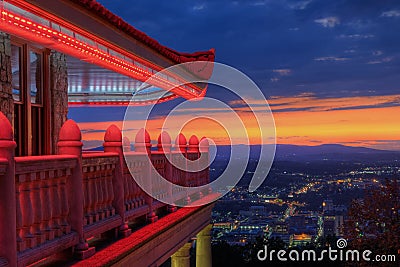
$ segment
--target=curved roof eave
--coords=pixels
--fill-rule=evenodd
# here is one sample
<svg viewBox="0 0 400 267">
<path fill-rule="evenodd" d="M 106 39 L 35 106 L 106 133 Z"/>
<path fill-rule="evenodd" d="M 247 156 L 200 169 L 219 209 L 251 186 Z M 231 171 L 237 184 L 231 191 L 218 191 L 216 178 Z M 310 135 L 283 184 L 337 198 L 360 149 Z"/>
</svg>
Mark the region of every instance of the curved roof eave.
<svg viewBox="0 0 400 267">
<path fill-rule="evenodd" d="M 83 7 L 87 10 L 101 19 L 109 23 L 119 30 L 124 32 L 147 46 L 153 49 L 164 56 L 168 58 L 176 63 L 183 63 L 195 61 L 208 61 L 213 62 L 215 59 L 215 49 L 211 49 L 207 51 L 202 51 L 191 53 L 183 53 L 172 49 L 160 44 L 158 41 L 132 26 L 121 18 L 110 11 L 98 2 L 94 0 L 68 0 Z"/>
</svg>

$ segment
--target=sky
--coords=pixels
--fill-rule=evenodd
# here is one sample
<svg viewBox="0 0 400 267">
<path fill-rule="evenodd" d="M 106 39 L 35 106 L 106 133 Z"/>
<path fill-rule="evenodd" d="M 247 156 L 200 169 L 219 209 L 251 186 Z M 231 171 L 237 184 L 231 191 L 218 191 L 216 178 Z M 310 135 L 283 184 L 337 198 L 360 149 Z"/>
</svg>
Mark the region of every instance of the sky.
<svg viewBox="0 0 400 267">
<path fill-rule="evenodd" d="M 179 51 L 188 52 L 216 49 L 216 61 L 235 67 L 250 77 L 262 91 L 270 106 L 275 120 L 276 130 L 276 143 L 281 144 L 314 145 L 330 143 L 383 149 L 400 150 L 400 1 L 338 0 L 316 0 L 294 1 L 284 0 L 234 1 L 223 0 L 195 1 L 172 0 L 168 1 L 144 1 L 100 0 L 103 5 L 135 27 L 157 40 L 162 44 Z M 81 108 L 71 107 L 69 117 L 77 121 L 83 132 L 86 146 L 95 146 L 101 143 L 106 128 L 113 122 L 120 127 L 125 111 L 117 107 L 103 107 Z M 200 136 L 206 135 L 221 144 L 228 142 L 226 133 L 220 126 L 196 127 L 193 123 L 184 129 L 186 136 L 194 133 Z M 206 96 L 230 103 L 236 103 L 224 90 L 210 86 Z M 175 103 L 165 103 L 159 110 L 160 115 L 166 114 Z M 224 111 L 207 110 L 216 120 L 224 117 Z M 236 109 L 243 120 L 248 122 L 252 120 L 244 110 Z M 150 134 L 156 139 L 158 126 L 154 127 Z M 180 120 L 189 119 L 187 114 L 180 114 Z M 155 125 L 160 117 L 153 118 Z"/>
</svg>

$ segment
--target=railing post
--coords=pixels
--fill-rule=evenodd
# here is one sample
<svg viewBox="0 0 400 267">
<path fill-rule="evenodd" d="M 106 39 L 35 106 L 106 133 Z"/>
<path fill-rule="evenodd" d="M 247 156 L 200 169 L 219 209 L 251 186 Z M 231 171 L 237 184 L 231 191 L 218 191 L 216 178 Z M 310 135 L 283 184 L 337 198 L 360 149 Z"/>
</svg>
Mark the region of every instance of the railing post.
<svg viewBox="0 0 400 267">
<path fill-rule="evenodd" d="M 148 162 L 151 162 L 151 139 L 149 133 L 143 128 L 141 128 L 138 132 L 135 137 L 135 142 L 134 146 L 136 152 L 141 152 L 146 153 L 149 158 Z M 158 220 L 158 216 L 155 213 L 153 206 L 153 199 L 150 195 L 146 194 L 145 201 L 149 208 L 149 212 L 147 216 L 147 220 L 150 222 L 154 222 Z M 146 170 L 147 175 L 152 175 L 150 163 L 147 168 L 147 172 Z M 152 180 L 151 177 L 145 180 L 149 182 L 153 181 Z M 147 185 L 148 188 L 152 188 L 151 185 Z"/>
<path fill-rule="evenodd" d="M 209 155 L 209 142 L 207 138 L 206 137 L 202 137 L 199 143 L 199 150 L 200 154 L 205 154 L 206 156 L 204 157 L 205 163 L 202 163 L 202 166 L 209 166 L 210 162 Z M 204 185 L 210 183 L 209 171 L 209 167 L 207 167 L 206 169 L 201 172 L 203 173 L 201 181 L 201 185 Z M 209 189 L 207 193 L 211 193 L 212 190 L 210 186 Z"/>
<path fill-rule="evenodd" d="M 6 159 L 8 161 L 8 165 L 5 174 L 0 177 L 0 265 L 2 261 L 1 257 L 7 260 L 9 266 L 13 267 L 17 265 L 16 222 L 16 201 L 15 178 L 15 165 L 14 156 L 16 144 L 13 140 L 13 133 L 11 124 L 1 111 L 0 114 L 0 158 Z"/>
<path fill-rule="evenodd" d="M 166 165 L 165 175 L 166 175 L 165 179 L 172 183 L 173 181 L 172 175 L 171 150 L 172 145 L 171 144 L 171 138 L 168 132 L 164 131 L 162 132 L 161 132 L 158 138 L 158 142 L 157 147 L 158 147 L 158 151 L 163 152 L 167 160 Z M 170 212 L 175 212 L 178 208 L 174 205 L 168 205 L 166 209 Z M 173 200 L 173 197 L 172 186 L 168 186 L 168 196 L 170 200 Z"/>
<path fill-rule="evenodd" d="M 199 149 L 199 141 L 196 135 L 192 135 L 189 140 L 188 150 L 188 154 L 190 153 L 195 155 L 194 161 L 188 161 L 189 165 L 190 163 L 189 169 L 192 167 L 197 170 L 198 170 L 200 165 L 198 161 L 200 156 Z M 192 186 L 199 186 L 200 184 L 199 177 L 200 179 L 199 171 L 195 172 L 187 172 L 190 177 L 190 181 L 193 183 Z M 200 190 L 199 194 L 199 198 L 202 198 L 203 196 L 202 192 Z"/>
<path fill-rule="evenodd" d="M 184 170 L 180 170 L 181 173 L 183 173 L 184 179 L 184 183 L 183 185 L 187 187 L 188 185 L 188 178 L 189 176 L 187 170 L 187 141 L 185 136 L 181 133 L 180 132 L 175 141 L 175 147 L 176 151 L 179 151 L 185 159 L 185 168 Z M 188 204 L 192 201 L 191 200 L 190 196 L 187 189 L 186 193 L 186 197 L 185 201 L 187 205 Z"/>
<path fill-rule="evenodd" d="M 119 157 L 119 163 L 116 167 L 115 172 L 113 179 L 113 185 L 114 195 L 113 206 L 115 207 L 116 211 L 121 217 L 122 223 L 119 229 L 120 233 L 125 237 L 129 236 L 131 233 L 131 229 L 129 229 L 128 224 L 125 218 L 125 211 L 124 198 L 125 194 L 124 189 L 124 172 L 123 174 L 124 166 L 123 168 L 125 159 L 124 159 L 122 143 L 122 135 L 121 130 L 117 126 L 113 124 L 107 130 L 104 137 L 104 152 L 113 152 L 118 153 Z"/>
<path fill-rule="evenodd" d="M 71 229 L 77 232 L 79 237 L 79 244 L 76 246 L 75 251 L 78 257 L 82 259 L 88 258 L 95 253 L 95 247 L 90 247 L 84 238 L 83 228 L 84 212 L 83 208 L 84 204 L 83 182 L 82 163 L 82 151 L 81 132 L 77 124 L 72 120 L 67 120 L 63 125 L 60 131 L 58 146 L 58 154 L 63 155 L 73 155 L 77 157 L 76 165 L 72 172 L 71 181 L 67 185 L 68 196 L 70 207 L 69 219 L 71 223 Z"/>
</svg>

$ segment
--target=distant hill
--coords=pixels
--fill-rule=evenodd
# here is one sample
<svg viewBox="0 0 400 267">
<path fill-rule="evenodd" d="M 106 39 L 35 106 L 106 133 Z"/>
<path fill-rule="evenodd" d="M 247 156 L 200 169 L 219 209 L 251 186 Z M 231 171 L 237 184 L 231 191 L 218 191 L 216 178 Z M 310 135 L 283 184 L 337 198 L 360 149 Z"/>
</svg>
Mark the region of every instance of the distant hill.
<svg viewBox="0 0 400 267">
<path fill-rule="evenodd" d="M 285 145 L 276 145 L 275 161 L 299 161 L 303 162 L 324 161 L 355 161 L 366 162 L 389 161 L 400 161 L 400 151 L 394 151 L 380 150 L 362 147 L 355 147 L 336 144 L 323 144 L 325 145 L 311 146 Z M 218 146 L 217 157 L 222 159 L 230 156 L 230 146 Z M 259 145 L 252 145 L 250 148 L 250 157 L 256 159 L 258 157 L 261 146 Z M 246 149 L 245 145 L 239 145 L 235 148 L 242 154 L 245 154 Z"/>
<path fill-rule="evenodd" d="M 313 162 L 320 161 L 349 162 L 378 162 L 385 161 L 389 162 L 394 161 L 400 161 L 400 151 L 396 151 L 380 150 L 362 147 L 355 147 L 336 144 L 327 144 L 315 146 L 281 145 L 276 145 L 275 161 Z M 230 157 L 231 147 L 226 145 L 217 146 L 217 160 L 226 160 Z M 244 158 L 248 148 L 244 145 L 235 145 L 235 151 L 237 152 L 234 158 Z M 258 159 L 261 147 L 260 145 L 250 145 L 250 158 L 254 159 Z M 90 149 L 89 151 L 102 151 L 103 147 L 101 146 Z"/>
<path fill-rule="evenodd" d="M 277 145 L 275 160 L 306 161 L 318 161 L 322 160 L 337 161 L 385 161 L 400 160 L 400 151 L 392 151 L 380 150 L 362 147 L 354 147 L 335 144 L 324 144 L 326 145 L 312 146 L 281 145 Z"/>
</svg>

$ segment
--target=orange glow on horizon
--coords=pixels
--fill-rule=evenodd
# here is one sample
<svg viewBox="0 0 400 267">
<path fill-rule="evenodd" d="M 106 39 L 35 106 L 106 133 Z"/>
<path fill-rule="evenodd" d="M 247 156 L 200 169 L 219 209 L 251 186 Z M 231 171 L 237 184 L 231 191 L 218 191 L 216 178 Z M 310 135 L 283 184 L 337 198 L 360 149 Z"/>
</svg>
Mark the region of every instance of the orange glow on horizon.
<svg viewBox="0 0 400 267">
<path fill-rule="evenodd" d="M 386 149 L 400 149 L 400 117 L 394 114 L 400 114 L 400 95 L 368 97 L 325 98 L 321 99 L 308 95 L 293 97 L 274 97 L 269 100 L 276 124 L 276 144 L 317 145 L 329 143 L 334 143 L 355 146 L 362 146 Z M 176 115 L 175 122 L 190 121 L 182 130 L 188 139 L 193 133 L 199 137 L 206 136 L 213 139 L 216 144 L 230 144 L 227 132 L 222 126 L 216 123 L 200 119 L 192 120 L 191 115 Z M 259 130 L 253 115 L 249 113 L 247 108 L 237 107 L 235 109 L 245 125 L 251 144 L 259 144 Z M 109 122 L 93 123 L 85 122 L 80 124 L 81 129 L 87 129 L 105 130 L 112 123 L 122 126 L 122 122 Z M 147 121 L 149 131 L 152 139 L 156 140 L 163 122 L 163 118 Z M 90 130 L 83 133 L 83 140 L 102 140 L 104 132 L 92 132 Z M 209 116 L 223 124 L 230 124 L 224 117 L 224 112 L 214 112 L 208 109 Z M 247 143 L 247 138 L 234 131 L 230 133 L 234 144 Z M 174 141 L 176 136 L 171 136 Z M 134 134 L 132 130 L 132 140 Z"/>
</svg>

